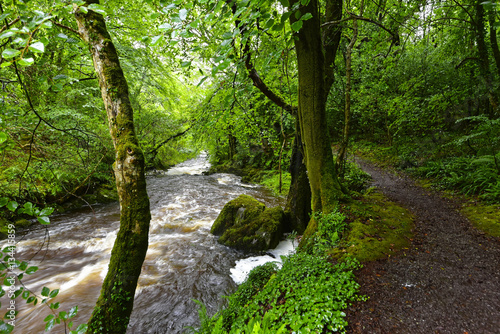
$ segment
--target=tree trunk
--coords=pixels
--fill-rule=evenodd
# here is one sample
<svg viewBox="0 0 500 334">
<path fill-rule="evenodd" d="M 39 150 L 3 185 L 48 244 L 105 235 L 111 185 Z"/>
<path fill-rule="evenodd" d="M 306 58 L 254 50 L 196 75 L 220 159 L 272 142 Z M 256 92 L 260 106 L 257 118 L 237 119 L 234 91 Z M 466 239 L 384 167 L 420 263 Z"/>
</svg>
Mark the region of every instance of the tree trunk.
<svg viewBox="0 0 500 334">
<path fill-rule="evenodd" d="M 150 216 L 149 200 L 146 190 L 146 183 L 144 173 L 144 157 L 135 134 L 133 119 L 133 112 L 129 98 L 128 86 L 119 62 L 118 55 L 107 30 L 103 16 L 91 10 L 86 14 L 77 9 L 76 16 L 79 34 L 88 44 L 99 79 L 99 83 L 107 114 L 110 131 L 116 153 L 114 166 L 114 171 L 120 204 L 120 227 L 111 254 L 109 267 L 96 306 L 88 323 L 87 333 L 125 333 L 127 328 L 133 305 L 136 286 L 147 250 Z M 99 3 L 94 0 L 86 3 Z"/>
<path fill-rule="evenodd" d="M 353 21 L 353 35 L 350 42 L 347 47 L 346 52 L 346 77 L 345 100 L 344 125 L 342 139 L 339 150 L 337 156 L 336 165 L 336 169 L 339 175 L 342 175 L 344 171 L 343 171 L 349 139 L 350 119 L 351 113 L 351 109 L 352 67 L 352 52 L 354 48 L 355 44 L 357 40 L 358 28 L 357 21 L 355 18 Z M 363 14 L 363 2 L 360 16 L 364 15 Z"/>
<path fill-rule="evenodd" d="M 311 189 L 312 201 L 312 211 L 317 212 L 329 213 L 334 209 L 339 199 L 343 196 L 340 184 L 336 173 L 327 129 L 326 112 L 324 69 L 324 58 L 321 37 L 318 0 L 310 0 L 309 5 L 300 7 L 301 13 L 311 13 L 314 17 L 303 22 L 303 26 L 296 35 L 295 42 L 298 69 L 299 85 L 298 115 L 304 151 L 306 165 Z M 307 227 L 305 235 L 308 236 L 315 232 L 317 228 L 316 222 L 312 219 Z M 296 20 L 295 15 L 290 15 L 292 25 Z M 292 1 L 292 5 L 298 1 Z"/>
<path fill-rule="evenodd" d="M 324 73 L 325 77 L 325 101 L 327 98 L 334 81 L 334 64 L 338 48 L 340 43 L 342 31 L 342 27 L 339 23 L 338 25 L 330 25 L 323 28 L 323 46 L 325 54 L 325 69 Z M 337 21 L 341 20 L 342 16 L 343 2 L 342 0 L 330 0 L 326 2 L 325 17 L 325 22 Z"/>
<path fill-rule="evenodd" d="M 496 11 L 495 9 L 491 9 L 488 14 L 489 23 L 490 41 L 491 46 L 497 70 L 498 75 L 500 76 L 500 50 L 498 44 L 496 28 L 495 23 L 496 25 Z"/>
<path fill-rule="evenodd" d="M 485 15 L 484 8 L 482 4 L 483 0 L 476 0 L 475 11 L 476 15 L 475 20 L 476 40 L 478 49 L 478 53 L 480 61 L 480 72 L 483 79 L 485 83 L 488 95 L 491 108 L 494 113 L 497 109 L 498 105 L 495 94 L 493 93 L 493 89 L 492 78 L 490 69 L 488 52 L 485 41 L 485 25 L 484 27 Z"/>
<path fill-rule="evenodd" d="M 303 162 L 302 145 L 302 141 L 300 135 L 300 127 L 297 120 L 296 129 L 296 133 L 293 146 L 289 171 L 291 175 L 291 183 L 288 195 L 285 209 L 290 223 L 290 230 L 302 234 L 306 229 L 310 219 L 311 207 L 311 190 L 306 167 Z"/>
</svg>

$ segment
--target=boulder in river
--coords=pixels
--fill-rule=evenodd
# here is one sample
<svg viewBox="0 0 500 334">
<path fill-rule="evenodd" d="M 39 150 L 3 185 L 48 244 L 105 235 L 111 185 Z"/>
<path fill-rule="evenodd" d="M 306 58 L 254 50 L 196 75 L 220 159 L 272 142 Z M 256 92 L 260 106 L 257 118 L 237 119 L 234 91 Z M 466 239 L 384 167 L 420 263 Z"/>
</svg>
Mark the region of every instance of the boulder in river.
<svg viewBox="0 0 500 334">
<path fill-rule="evenodd" d="M 240 195 L 239 197 L 227 203 L 226 204 L 212 226 L 211 233 L 220 236 L 218 242 L 227 246 L 247 251 L 261 251 L 276 247 L 281 239 L 284 230 L 285 222 L 285 215 L 281 207 L 268 208 L 262 203 L 248 195 Z"/>
</svg>

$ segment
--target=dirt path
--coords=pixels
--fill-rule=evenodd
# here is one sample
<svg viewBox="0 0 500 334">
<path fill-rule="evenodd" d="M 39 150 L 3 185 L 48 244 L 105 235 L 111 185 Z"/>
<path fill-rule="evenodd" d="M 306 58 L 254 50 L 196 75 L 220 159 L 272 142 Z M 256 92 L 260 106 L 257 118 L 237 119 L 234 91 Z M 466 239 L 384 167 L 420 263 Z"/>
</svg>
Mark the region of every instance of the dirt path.
<svg viewBox="0 0 500 334">
<path fill-rule="evenodd" d="M 358 274 L 362 294 L 370 297 L 369 301 L 355 305 L 348 311 L 349 333 L 426 333 L 481 334 L 500 333 L 500 240 L 486 236 L 472 227 L 468 221 L 459 214 L 454 203 L 431 192 L 415 186 L 411 179 L 391 174 L 362 161 L 358 161 L 364 170 L 372 175 L 374 185 L 392 200 L 411 210 L 416 215 L 416 225 L 415 236 L 409 249 L 390 259 L 367 264 Z"/>
</svg>

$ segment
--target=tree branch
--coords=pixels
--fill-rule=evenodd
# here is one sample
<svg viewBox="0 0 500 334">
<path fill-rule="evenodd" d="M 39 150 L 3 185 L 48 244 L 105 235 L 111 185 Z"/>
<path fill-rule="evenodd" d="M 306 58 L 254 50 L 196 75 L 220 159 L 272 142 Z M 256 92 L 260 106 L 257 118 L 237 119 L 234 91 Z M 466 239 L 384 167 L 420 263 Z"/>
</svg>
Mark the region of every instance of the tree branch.
<svg viewBox="0 0 500 334">
<path fill-rule="evenodd" d="M 398 33 L 394 32 L 375 20 L 357 15 L 346 10 L 346 12 L 351 16 L 342 20 L 326 22 L 321 25 L 322 28 L 327 27 L 333 25 L 337 25 L 343 22 L 351 20 L 359 20 L 371 23 L 378 26 L 393 36 L 393 43 L 398 46 L 400 42 L 400 38 Z"/>
<path fill-rule="evenodd" d="M 455 66 L 455 69 L 458 69 L 468 61 L 472 61 L 471 60 L 478 62 L 479 63 L 482 61 L 479 58 L 475 57 L 468 57 L 464 59 L 463 59 L 459 64 Z"/>
<path fill-rule="evenodd" d="M 77 30 L 74 29 L 68 26 L 62 24 L 54 20 L 51 20 L 51 22 L 57 26 L 73 33 L 74 34 L 78 35 L 79 38 L 80 36 L 80 35 Z"/>
<path fill-rule="evenodd" d="M 192 123 L 187 129 L 172 136 L 165 140 L 159 144 L 152 150 L 149 152 L 147 153 L 153 155 L 153 160 L 155 159 L 157 154 L 158 154 L 159 149 L 170 141 L 183 135 L 189 131 L 193 126 Z"/>
<path fill-rule="evenodd" d="M 250 39 L 248 39 L 245 45 L 243 52 L 243 57 L 245 57 L 245 66 L 247 70 L 249 76 L 252 81 L 254 86 L 260 90 L 264 95 L 277 105 L 287 111 L 294 115 L 297 113 L 297 107 L 291 105 L 287 103 L 279 96 L 274 93 L 263 81 L 260 77 L 253 64 L 251 60 L 250 45 Z"/>
<path fill-rule="evenodd" d="M 10 28 L 10 26 L 14 25 L 16 23 L 20 20 L 20 17 L 15 18 L 12 22 L 8 23 L 0 29 L 0 33 L 1 33 L 6 30 Z"/>
</svg>

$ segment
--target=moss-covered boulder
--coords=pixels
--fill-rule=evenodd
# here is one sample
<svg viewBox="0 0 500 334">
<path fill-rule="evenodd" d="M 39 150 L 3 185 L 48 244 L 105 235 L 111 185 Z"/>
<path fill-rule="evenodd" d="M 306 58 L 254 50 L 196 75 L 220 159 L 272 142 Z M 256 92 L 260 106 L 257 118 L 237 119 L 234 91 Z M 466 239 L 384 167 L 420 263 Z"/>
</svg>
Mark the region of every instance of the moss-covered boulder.
<svg viewBox="0 0 500 334">
<path fill-rule="evenodd" d="M 220 236 L 219 243 L 235 248 L 247 251 L 260 251 L 276 247 L 280 240 L 284 230 L 285 220 L 285 216 L 282 207 L 266 208 L 264 204 L 247 195 L 240 195 L 239 197 L 227 203 L 212 226 L 211 233 Z"/>
</svg>

